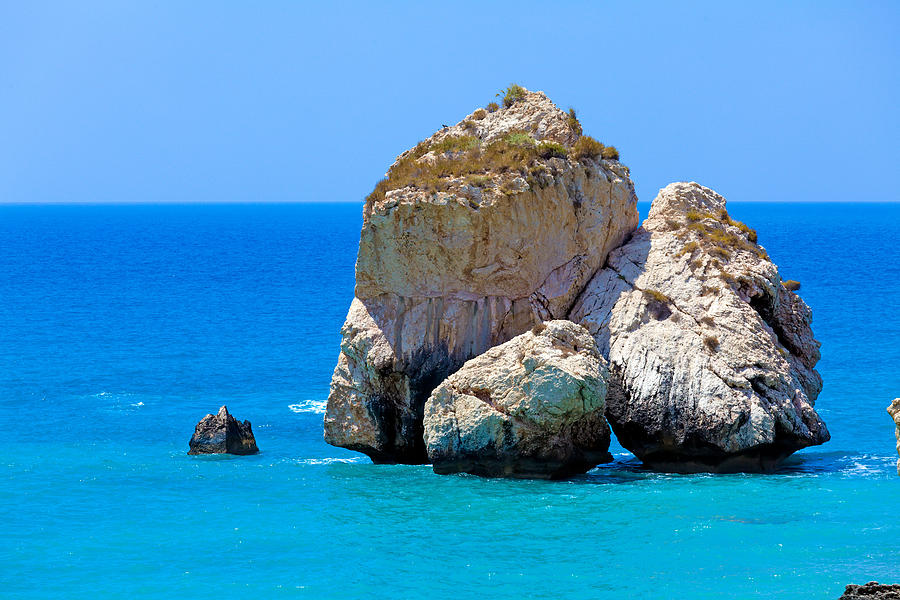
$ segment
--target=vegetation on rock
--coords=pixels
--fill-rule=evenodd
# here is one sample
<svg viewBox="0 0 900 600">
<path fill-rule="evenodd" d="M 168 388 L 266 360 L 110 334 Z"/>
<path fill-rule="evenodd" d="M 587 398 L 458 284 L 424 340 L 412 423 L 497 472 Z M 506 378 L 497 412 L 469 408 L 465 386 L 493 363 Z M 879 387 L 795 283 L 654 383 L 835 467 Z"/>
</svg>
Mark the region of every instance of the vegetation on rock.
<svg viewBox="0 0 900 600">
<path fill-rule="evenodd" d="M 568 110 L 568 125 L 576 134 L 580 136 L 583 132 L 582 127 L 577 117 L 577 114 L 574 108 L 570 107 Z"/>
<path fill-rule="evenodd" d="M 497 94 L 498 97 L 502 95 L 502 101 L 505 108 L 511 107 L 515 102 L 524 98 L 527 92 L 525 88 L 513 83 L 509 87 Z"/>
<path fill-rule="evenodd" d="M 462 122 L 463 135 L 436 135 L 437 141 L 424 141 L 398 159 L 366 199 L 367 208 L 383 198 L 388 191 L 409 187 L 429 193 L 445 192 L 455 185 L 466 183 L 481 188 L 488 187 L 490 177 L 513 173 L 525 177 L 529 185 L 543 187 L 550 184 L 558 166 L 550 169 L 542 162 L 554 159 L 594 160 L 618 160 L 619 155 L 614 147 L 605 145 L 591 137 L 582 135 L 582 128 L 574 109 L 569 109 L 565 119 L 576 140 L 572 146 L 550 139 L 536 140 L 532 130 L 517 129 L 506 132 L 501 139 L 488 142 L 483 140 L 492 125 L 487 120 L 488 114 L 500 109 L 493 101 L 484 108 L 475 110 L 469 119 Z M 529 92 L 517 84 L 512 84 L 501 92 L 504 107 L 509 107 L 528 96 Z M 523 191 L 520 187 L 498 180 L 494 188 L 508 195 Z"/>
<path fill-rule="evenodd" d="M 604 149 L 604 145 L 591 136 L 583 135 L 577 140 L 572 149 L 572 154 L 575 159 L 580 161 L 586 158 L 596 160 L 600 158 Z"/>
<path fill-rule="evenodd" d="M 757 245 L 757 233 L 745 224 L 730 217 L 725 209 L 721 209 L 717 213 L 707 212 L 691 209 L 684 214 L 688 222 L 683 224 L 672 220 L 665 220 L 670 230 L 681 229 L 684 225 L 684 230 L 678 234 L 681 239 L 686 239 L 690 233 L 696 233 L 700 239 L 687 242 L 683 248 L 680 254 L 691 253 L 701 247 L 714 257 L 725 261 L 729 261 L 734 251 L 749 251 L 762 258 L 768 259 L 766 252 Z M 728 228 L 733 227 L 739 230 L 739 235 Z"/>
<path fill-rule="evenodd" d="M 564 145 L 550 141 L 545 141 L 538 144 L 537 148 L 539 156 L 544 159 L 555 158 L 567 158 L 568 150 Z"/>
<path fill-rule="evenodd" d="M 720 344 L 718 338 L 715 336 L 705 336 L 703 339 L 704 344 L 710 351 L 714 352 L 718 350 Z"/>
</svg>

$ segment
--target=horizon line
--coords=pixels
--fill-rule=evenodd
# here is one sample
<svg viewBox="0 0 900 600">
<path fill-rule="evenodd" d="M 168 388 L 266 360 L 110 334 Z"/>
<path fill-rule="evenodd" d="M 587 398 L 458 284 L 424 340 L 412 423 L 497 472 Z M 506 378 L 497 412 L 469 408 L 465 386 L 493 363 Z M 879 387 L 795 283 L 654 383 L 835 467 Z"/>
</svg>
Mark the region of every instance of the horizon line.
<svg viewBox="0 0 900 600">
<path fill-rule="evenodd" d="M 100 206 L 216 206 L 241 205 L 245 206 L 262 205 L 271 206 L 282 205 L 362 205 L 366 201 L 328 200 L 302 201 L 294 200 L 281 201 L 277 200 L 234 200 L 200 201 L 161 200 L 159 201 L 6 201 L 0 201 L 0 208 L 5 207 L 41 206 L 46 207 L 52 206 L 56 207 L 67 206 L 77 207 Z M 816 205 L 820 204 L 839 205 L 867 205 L 900 204 L 900 199 L 895 200 L 862 200 L 858 201 L 846 200 L 727 200 L 727 205 L 738 204 L 801 204 Z M 652 200 L 638 200 L 638 203 L 652 203 Z"/>
</svg>

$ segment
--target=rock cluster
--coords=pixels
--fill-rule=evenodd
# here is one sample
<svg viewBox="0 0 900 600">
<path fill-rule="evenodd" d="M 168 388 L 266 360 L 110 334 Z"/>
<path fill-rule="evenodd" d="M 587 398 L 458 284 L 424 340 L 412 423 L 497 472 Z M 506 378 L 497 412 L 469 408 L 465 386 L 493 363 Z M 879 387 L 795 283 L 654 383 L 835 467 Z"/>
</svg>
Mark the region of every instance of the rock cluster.
<svg viewBox="0 0 900 600">
<path fill-rule="evenodd" d="M 611 433 L 604 417 L 607 371 L 605 361 L 599 354 L 592 336 L 582 327 L 565 320 L 553 320 L 541 325 L 470 360 L 437 387 L 426 402 L 424 418 L 424 438 L 429 458 L 436 473 L 464 472 L 487 476 L 557 478 L 586 471 L 600 463 L 611 460 L 608 450 Z"/>
<path fill-rule="evenodd" d="M 434 388 L 468 360 L 546 320 L 564 318 L 580 292 L 613 249 L 633 231 L 638 221 L 635 192 L 626 168 L 614 160 L 546 158 L 525 165 L 525 174 L 499 168 L 473 177 L 447 177 L 441 181 L 444 192 L 411 184 L 367 201 L 356 268 L 356 292 L 342 331 L 341 351 L 332 381 L 325 420 L 325 439 L 330 443 L 366 453 L 376 462 L 426 463 L 427 459 L 422 426 L 424 403 Z M 507 108 L 438 132 L 420 145 L 420 151 L 465 133 L 483 146 L 513 131 L 529 133 L 535 141 L 569 142 L 578 137 L 566 114 L 553 105 L 543 93 L 527 92 L 526 97 Z"/>
<path fill-rule="evenodd" d="M 235 419 L 228 411 L 226 406 L 222 406 L 216 415 L 208 414 L 198 423 L 189 444 L 190 449 L 188 454 L 192 455 L 209 454 L 220 454 L 224 453 L 240 455 L 255 454 L 259 452 L 252 430 L 250 422 L 246 420 L 242 423 Z"/>
<path fill-rule="evenodd" d="M 896 427 L 895 432 L 897 443 L 897 451 L 900 456 L 900 398 L 898 398 L 893 400 L 891 405 L 887 409 L 894 421 Z M 898 475 L 900 475 L 900 458 L 898 458 L 897 469 L 898 467 Z"/>
<path fill-rule="evenodd" d="M 839 600 L 855 600 L 859 599 L 872 600 L 900 600 L 900 585 L 892 585 L 880 584 L 877 582 L 870 582 L 863 585 L 857 585 L 853 584 L 847 585 L 844 593 Z"/>
<path fill-rule="evenodd" d="M 607 459 L 608 420 L 621 443 L 654 469 L 678 471 L 770 470 L 793 451 L 829 440 L 828 430 L 813 408 L 822 383 L 816 370 L 820 346 L 811 333 L 811 309 L 783 281 L 751 229 L 729 217 L 723 197 L 695 183 L 672 184 L 660 192 L 640 229 L 629 171 L 582 132 L 575 117 L 559 110 L 543 93 L 525 92 L 523 98 L 496 112 L 477 111 L 401 155 L 366 201 L 356 272 L 356 292 L 344 326 L 325 417 L 325 440 L 367 454 L 376 462 L 432 463 L 436 472 L 469 472 L 483 475 L 557 477 L 583 471 Z"/>
<path fill-rule="evenodd" d="M 675 183 L 663 189 L 653 203 L 647 220 L 627 244 L 611 253 L 607 267 L 598 272 L 579 299 L 569 318 L 586 326 L 595 335 L 598 345 L 610 362 L 610 387 L 606 413 L 620 443 L 649 465 L 661 470 L 700 471 L 771 470 L 782 459 L 798 449 L 828 441 L 828 430 L 813 408 L 822 383 L 814 367 L 819 358 L 819 346 L 810 329 L 811 312 L 801 298 L 783 286 L 777 269 L 757 242 L 755 232 L 728 217 L 724 198 L 697 183 Z"/>
</svg>

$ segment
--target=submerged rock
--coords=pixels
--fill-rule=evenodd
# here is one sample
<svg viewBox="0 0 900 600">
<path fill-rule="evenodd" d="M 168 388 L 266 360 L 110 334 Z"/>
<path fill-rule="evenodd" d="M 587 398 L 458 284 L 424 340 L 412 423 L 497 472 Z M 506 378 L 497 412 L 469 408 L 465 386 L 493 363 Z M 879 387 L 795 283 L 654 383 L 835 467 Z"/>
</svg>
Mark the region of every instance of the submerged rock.
<svg viewBox="0 0 900 600">
<path fill-rule="evenodd" d="M 874 600 L 900 600 L 900 585 L 887 585 L 876 582 L 870 582 L 863 585 L 847 585 L 844 593 L 839 600 L 853 600 L 857 599 Z"/>
<path fill-rule="evenodd" d="M 811 311 L 802 299 L 783 285 L 777 269 L 756 241 L 756 233 L 728 216 L 724 197 L 696 183 L 674 183 L 663 189 L 653 203 L 648 218 L 627 244 L 611 253 L 606 267 L 597 273 L 580 297 L 569 318 L 588 327 L 611 366 L 606 413 L 620 443 L 652 468 L 682 472 L 770 470 L 793 451 L 829 440 L 829 432 L 813 408 L 822 380 L 814 369 L 820 348 L 811 331 Z"/>
<path fill-rule="evenodd" d="M 189 443 L 190 449 L 188 455 L 230 453 L 228 454 L 244 455 L 259 453 L 252 430 L 250 422 L 246 420 L 242 423 L 236 420 L 228 411 L 226 406 L 222 406 L 216 415 L 208 414 L 197 424 L 195 431 Z"/>
<path fill-rule="evenodd" d="M 574 157 L 570 147 L 580 137 L 580 127 L 542 93 L 528 92 L 510 107 L 491 113 L 477 111 L 458 124 L 443 130 L 399 157 L 387 177 L 366 201 L 356 269 L 356 293 L 342 331 L 341 350 L 332 380 L 325 419 L 326 442 L 365 453 L 377 462 L 423 463 L 428 460 L 423 437 L 423 407 L 433 389 L 468 360 L 546 320 L 565 318 L 581 290 L 604 262 L 609 251 L 621 244 L 637 225 L 636 195 L 626 166 L 596 155 Z"/>
<path fill-rule="evenodd" d="M 898 398 L 893 400 L 891 405 L 886 409 L 893 419 L 896 427 L 895 432 L 897 443 L 896 448 L 899 456 L 900 454 L 900 398 Z M 898 458 L 897 469 L 898 467 L 898 475 L 900 475 L 900 458 Z"/>
<path fill-rule="evenodd" d="M 539 325 L 467 362 L 434 390 L 425 405 L 424 435 L 428 456 L 435 472 L 441 474 L 462 472 L 495 477 L 557 478 L 587 471 L 599 463 L 612 460 L 609 452 L 610 432 L 604 416 L 607 369 L 592 337 L 584 328 L 568 321 L 555 320 Z"/>
</svg>

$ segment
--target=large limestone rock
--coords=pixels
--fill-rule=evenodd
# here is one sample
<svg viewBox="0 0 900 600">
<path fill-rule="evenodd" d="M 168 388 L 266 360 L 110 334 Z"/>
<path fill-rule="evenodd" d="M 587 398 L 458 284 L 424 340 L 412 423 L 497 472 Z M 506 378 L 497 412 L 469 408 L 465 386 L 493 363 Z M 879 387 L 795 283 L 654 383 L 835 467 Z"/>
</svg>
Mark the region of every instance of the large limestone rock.
<svg viewBox="0 0 900 600">
<path fill-rule="evenodd" d="M 608 452 L 610 432 L 604 416 L 607 369 L 592 337 L 584 328 L 569 321 L 555 320 L 537 325 L 533 329 L 470 360 L 435 389 L 425 405 L 424 435 L 428 456 L 437 474 L 464 472 L 486 476 L 557 478 L 587 471 L 598 463 L 612 460 Z"/>
<path fill-rule="evenodd" d="M 475 112 L 457 125 L 444 129 L 398 159 L 393 172 L 423 172 L 420 181 L 383 181 L 366 203 L 357 262 L 355 295 L 342 331 L 341 352 L 333 376 L 325 420 L 325 438 L 328 443 L 364 452 L 377 462 L 421 463 L 427 460 L 422 427 L 423 404 L 435 387 L 467 360 L 530 329 L 537 322 L 566 317 L 581 290 L 603 264 L 609 251 L 621 244 L 637 225 L 636 199 L 627 168 L 613 160 L 548 157 L 533 160 L 519 167 L 501 163 L 478 174 L 459 174 L 452 161 L 488 156 L 492 144 L 514 132 L 524 132 L 539 141 L 569 145 L 580 136 L 567 118 L 543 93 L 528 92 L 524 99 L 494 113 Z M 452 149 L 463 140 L 477 145 L 470 153 Z"/>
<path fill-rule="evenodd" d="M 811 312 L 806 303 L 783 285 L 777 269 L 756 241 L 756 233 L 728 217 L 723 196 L 695 183 L 674 183 L 663 189 L 654 201 L 647 220 L 626 245 L 611 252 L 607 266 L 594 277 L 573 308 L 570 319 L 588 328 L 611 365 L 607 415 L 619 441 L 652 468 L 679 471 L 769 470 L 793 451 L 829 440 L 829 432 L 813 408 L 822 381 L 814 367 L 819 358 L 819 346 L 810 329 Z"/>
<path fill-rule="evenodd" d="M 897 451 L 900 456 L 900 398 L 898 398 L 893 400 L 891 405 L 886 409 L 893 419 L 896 426 L 895 434 L 897 439 Z M 900 459 L 898 459 L 897 467 L 898 469 L 898 475 L 900 475 Z"/>
<path fill-rule="evenodd" d="M 255 454 L 259 452 L 252 430 L 250 422 L 246 420 L 242 422 L 238 421 L 228 412 L 227 407 L 223 405 L 216 415 L 208 414 L 196 425 L 195 431 L 189 443 L 189 455 L 212 454 L 220 454 L 224 453 L 240 455 Z"/>
</svg>

